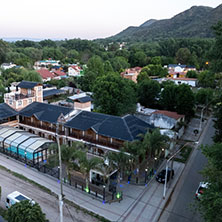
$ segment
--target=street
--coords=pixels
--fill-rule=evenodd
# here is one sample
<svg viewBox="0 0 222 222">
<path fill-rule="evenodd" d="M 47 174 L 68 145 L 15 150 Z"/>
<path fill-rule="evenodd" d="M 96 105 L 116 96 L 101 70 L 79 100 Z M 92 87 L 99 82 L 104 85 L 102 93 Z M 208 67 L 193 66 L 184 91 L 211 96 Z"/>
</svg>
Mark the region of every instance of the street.
<svg viewBox="0 0 222 222">
<path fill-rule="evenodd" d="M 196 200 L 195 197 L 195 193 L 200 181 L 203 181 L 203 179 L 199 172 L 203 169 L 207 162 L 207 160 L 201 152 L 200 149 L 195 149 L 192 155 L 190 160 L 187 164 L 179 182 L 176 187 L 170 202 L 159 220 L 161 222 L 201 222 L 202 220 L 200 215 L 195 209 L 195 204 Z M 210 146 L 213 142 L 212 137 L 214 134 L 213 122 L 210 118 L 208 124 L 199 142 L 199 145 L 203 144 L 204 145 L 209 144 Z"/>
<path fill-rule="evenodd" d="M 2 195 L 1 199 L 0 204 L 1 207 L 5 208 L 5 202 L 6 196 L 10 193 L 14 191 L 18 191 L 34 200 L 40 205 L 42 210 L 46 215 L 47 219 L 51 222 L 59 222 L 59 209 L 58 200 L 53 196 L 43 191 L 36 186 L 22 180 L 12 175 L 5 171 L 0 169 L 0 185 L 2 189 Z M 77 211 L 75 208 L 70 206 L 66 204 L 64 204 L 64 222 L 71 222 L 75 221 L 79 222 L 83 222 L 87 221 L 94 222 L 98 221 L 97 219 L 87 214 L 85 214 L 81 211 Z"/>
</svg>

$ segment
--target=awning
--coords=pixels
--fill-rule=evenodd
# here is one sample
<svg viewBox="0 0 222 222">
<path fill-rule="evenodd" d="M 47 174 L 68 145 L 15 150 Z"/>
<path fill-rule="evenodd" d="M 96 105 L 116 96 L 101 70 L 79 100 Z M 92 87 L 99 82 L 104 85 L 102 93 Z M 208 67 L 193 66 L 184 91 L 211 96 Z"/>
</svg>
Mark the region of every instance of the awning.
<svg viewBox="0 0 222 222">
<path fill-rule="evenodd" d="M 26 152 L 33 153 L 39 149 L 37 148 L 40 148 L 43 144 L 53 142 L 48 140 L 47 140 L 43 138 L 39 138 L 36 142 L 30 145 L 26 150 Z"/>
<path fill-rule="evenodd" d="M 31 134 L 27 132 L 28 133 L 24 133 L 20 134 L 20 137 L 17 137 L 11 144 L 11 146 L 17 147 L 17 146 L 30 138 L 34 137 L 38 137 L 35 135 Z"/>
<path fill-rule="evenodd" d="M 21 130 L 14 128 L 8 128 L 8 130 L 0 135 L 0 142 L 1 142 L 6 138 L 18 131 L 22 131 Z"/>
</svg>

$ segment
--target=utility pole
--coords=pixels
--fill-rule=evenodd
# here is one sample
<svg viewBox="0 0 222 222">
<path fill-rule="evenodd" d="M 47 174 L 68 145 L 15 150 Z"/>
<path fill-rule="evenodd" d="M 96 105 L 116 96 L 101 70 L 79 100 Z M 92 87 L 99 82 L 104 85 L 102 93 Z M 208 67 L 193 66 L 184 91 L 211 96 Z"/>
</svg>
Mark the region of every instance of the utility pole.
<svg viewBox="0 0 222 222">
<path fill-rule="evenodd" d="M 56 129 L 56 138 L 58 147 L 59 157 L 59 172 L 60 188 L 59 202 L 60 218 L 60 222 L 63 222 L 63 195 L 64 197 L 63 192 L 62 175 L 62 167 L 61 150 L 59 138 L 59 119 L 57 120 Z"/>
<path fill-rule="evenodd" d="M 169 161 L 175 157 L 183 148 L 187 146 L 187 144 L 191 143 L 192 142 L 188 142 L 179 149 L 167 160 L 166 165 L 166 169 L 165 180 L 163 194 L 163 199 L 165 199 L 167 186 L 166 187 L 167 183 L 167 177 L 168 165 Z M 195 143 L 198 144 L 198 142 Z"/>
</svg>

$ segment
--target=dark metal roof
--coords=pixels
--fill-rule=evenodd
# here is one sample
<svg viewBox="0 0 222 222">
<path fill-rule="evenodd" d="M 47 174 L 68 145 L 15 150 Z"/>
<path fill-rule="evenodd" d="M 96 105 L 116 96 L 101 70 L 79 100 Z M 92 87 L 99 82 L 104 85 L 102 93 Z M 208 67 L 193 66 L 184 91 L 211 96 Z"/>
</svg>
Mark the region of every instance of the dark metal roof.
<svg viewBox="0 0 222 222">
<path fill-rule="evenodd" d="M 90 129 L 94 130 L 97 134 L 126 141 L 132 141 L 136 139 L 137 139 L 138 134 L 145 133 L 149 129 L 153 128 L 154 127 L 132 115 L 128 115 L 124 117 L 120 117 L 116 116 L 108 115 L 92 112 L 85 111 L 81 111 L 81 112 L 64 125 L 68 127 L 84 131 Z"/>
<path fill-rule="evenodd" d="M 73 101 L 77 101 L 81 103 L 85 103 L 93 100 L 92 99 L 90 96 L 86 96 L 84 97 L 78 98 Z"/>
<path fill-rule="evenodd" d="M 19 113 L 16 111 L 8 105 L 5 103 L 1 103 L 0 106 L 0 120 L 14 116 L 15 116 Z"/>
<path fill-rule="evenodd" d="M 38 120 L 52 123 L 56 123 L 58 119 L 58 118 L 62 113 L 64 116 L 66 115 L 72 111 L 74 109 L 65 107 L 54 105 L 43 103 L 37 102 L 33 102 L 33 103 L 29 105 L 23 109 L 19 112 L 19 115 L 23 116 L 30 117 L 34 115 Z"/>
<path fill-rule="evenodd" d="M 65 93 L 65 91 L 64 90 L 52 89 L 50 90 L 43 90 L 43 98 L 51 96 L 58 95 Z"/>
<path fill-rule="evenodd" d="M 35 87 L 35 86 L 39 84 L 40 83 L 28 81 L 25 81 L 24 80 L 18 84 L 18 87 L 22 88 L 31 89 Z"/>
</svg>

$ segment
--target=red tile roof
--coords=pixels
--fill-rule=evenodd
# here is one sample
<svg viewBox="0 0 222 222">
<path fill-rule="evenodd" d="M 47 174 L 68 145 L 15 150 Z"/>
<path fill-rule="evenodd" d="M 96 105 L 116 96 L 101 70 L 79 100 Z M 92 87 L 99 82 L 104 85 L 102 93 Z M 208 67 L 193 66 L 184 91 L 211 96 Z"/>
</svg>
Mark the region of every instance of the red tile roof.
<svg viewBox="0 0 222 222">
<path fill-rule="evenodd" d="M 53 75 L 54 74 L 57 76 L 66 76 L 66 73 L 60 70 L 57 70 L 53 71 Z"/>
<path fill-rule="evenodd" d="M 46 69 L 41 69 L 37 70 L 37 71 L 43 79 L 52 78 L 56 76 L 48 70 Z"/>
<path fill-rule="evenodd" d="M 186 116 L 184 115 L 178 114 L 177 112 L 173 112 L 164 110 L 158 110 L 153 113 L 155 113 L 162 114 L 169 117 L 177 120 L 181 118 L 184 118 Z"/>
</svg>

